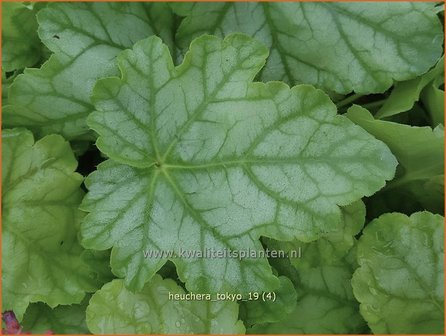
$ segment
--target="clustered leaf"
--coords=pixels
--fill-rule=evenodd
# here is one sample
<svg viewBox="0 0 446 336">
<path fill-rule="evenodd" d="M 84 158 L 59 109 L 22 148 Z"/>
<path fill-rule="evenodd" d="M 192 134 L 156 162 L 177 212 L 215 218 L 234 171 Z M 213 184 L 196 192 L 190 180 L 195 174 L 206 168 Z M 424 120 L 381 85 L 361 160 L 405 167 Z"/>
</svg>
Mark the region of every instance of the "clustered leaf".
<svg viewBox="0 0 446 336">
<path fill-rule="evenodd" d="M 274 298 L 272 293 L 261 293 L 255 292 L 250 295 L 246 301 L 241 303 L 240 309 L 241 309 L 240 315 L 247 326 L 263 323 L 269 323 L 282 321 L 283 317 L 292 313 L 296 306 L 297 302 L 297 293 L 291 280 L 285 276 L 279 276 L 280 286 L 274 293 Z M 269 300 L 263 300 L 266 296 Z"/>
<path fill-rule="evenodd" d="M 2 3 L 2 72 L 10 72 L 34 65 L 38 62 L 43 51 L 42 45 L 37 33 L 37 26 L 36 11 L 24 4 L 11 2 Z"/>
<path fill-rule="evenodd" d="M 67 305 L 62 305 L 52 309 L 49 306 L 42 303 L 37 303 L 31 304 L 27 310 L 25 317 L 22 323 L 23 327 L 23 330 L 28 331 L 32 330 L 34 333 L 43 334 L 50 332 L 56 334 L 87 334 L 91 332 L 87 329 L 85 311 L 89 301 L 89 295 L 79 304 Z"/>
<path fill-rule="evenodd" d="M 34 131 L 40 136 L 55 133 L 61 134 L 68 139 L 92 139 L 92 134 L 86 124 L 86 118 L 94 109 L 90 99 L 91 91 L 97 79 L 119 74 L 115 59 L 119 52 L 132 46 L 136 41 L 154 34 L 162 37 L 166 43 L 172 45 L 172 17 L 167 5 L 160 3 L 110 3 L 53 3 L 38 13 L 39 34 L 44 44 L 54 53 L 40 69 L 26 69 L 23 75 L 19 75 L 10 89 L 8 105 L 3 109 L 3 124 L 9 127 L 25 126 Z"/>
<path fill-rule="evenodd" d="M 67 142 L 60 135 L 49 135 L 34 143 L 32 132 L 22 129 L 15 129 L 2 131 L 2 234 L 3 310 L 13 310 L 20 321 L 30 302 L 42 301 L 53 307 L 62 304 L 80 303 L 87 291 L 95 291 L 96 285 L 92 278 L 93 270 L 79 258 L 82 250 L 77 241 L 77 231 L 82 214 L 77 208 L 84 194 L 80 188 L 82 176 L 74 172 L 77 163 Z"/>
<path fill-rule="evenodd" d="M 444 4 L 411 2 L 214 2 L 210 3 L 84 2 L 59 3 L 5 2 L 2 11 L 2 333 L 79 334 L 441 334 L 444 330 L 444 75 L 443 34 Z"/>
<path fill-rule="evenodd" d="M 177 301 L 169 300 L 169 295 L 178 295 L 185 294 L 183 289 L 169 279 L 164 280 L 158 274 L 139 293 L 133 293 L 126 288 L 122 280 L 114 280 L 106 285 L 94 294 L 87 309 L 87 323 L 92 333 L 105 334 L 173 334 L 188 333 L 201 334 L 239 334 L 245 331 L 242 321 L 238 320 L 238 305 L 234 302 L 187 301 L 189 300 Z"/>
<path fill-rule="evenodd" d="M 270 48 L 270 57 L 260 76 L 263 81 L 282 80 L 291 84 L 308 83 L 327 90 L 342 93 L 353 91 L 360 93 L 383 92 L 392 85 L 392 80 L 407 80 L 425 72 L 441 57 L 442 26 L 433 9 L 434 3 L 394 2 L 367 3 L 281 2 L 257 2 L 242 3 L 223 2 L 219 3 L 186 3 L 172 4 L 173 9 L 180 15 L 185 16 L 177 32 L 177 41 L 184 50 L 194 38 L 206 33 L 224 37 L 233 32 L 242 32 L 257 38 Z"/>
<path fill-rule="evenodd" d="M 295 307 L 291 312 L 283 313 L 282 318 L 272 323 L 263 323 L 259 321 L 247 331 L 254 334 L 265 333 L 270 334 L 287 333 L 310 334 L 318 333 L 335 334 L 362 333 L 367 331 L 366 324 L 358 310 L 358 303 L 354 298 L 350 281 L 352 272 L 357 266 L 355 259 L 356 247 L 356 240 L 353 236 L 362 229 L 365 219 L 365 208 L 363 203 L 359 201 L 341 209 L 344 226 L 338 232 L 330 234 L 316 241 L 308 243 L 297 241 L 286 243 L 271 240 L 267 240 L 268 247 L 275 250 L 284 249 L 288 252 L 289 258 L 270 260 L 281 275 L 286 276 L 293 281 L 297 292 L 297 301 Z M 293 258 L 289 252 L 300 250 L 302 257 Z"/>
<path fill-rule="evenodd" d="M 414 79 L 408 81 L 396 83 L 390 95 L 383 105 L 376 114 L 376 118 L 380 119 L 410 110 L 413 107 L 414 103 L 418 101 L 422 92 L 428 85 L 434 87 L 433 82 L 437 80 L 438 77 L 444 78 L 444 55 L 438 62 L 435 67 L 423 75 Z"/>
<path fill-rule="evenodd" d="M 444 249 L 443 245 L 444 233 L 444 217 L 426 212 L 419 212 L 408 217 L 402 214 L 386 214 L 373 221 L 365 229 L 358 246 L 358 262 L 360 266 L 354 274 L 352 282 L 355 295 L 361 304 L 361 312 L 373 332 L 378 334 L 399 333 L 442 334 L 444 329 Z"/>
<path fill-rule="evenodd" d="M 359 106 L 352 106 L 347 113 L 348 117 L 377 138 L 385 142 L 398 159 L 399 165 L 396 176 L 385 188 L 373 197 L 376 203 L 386 201 L 393 202 L 398 201 L 403 203 L 398 210 L 403 211 L 405 203 L 417 200 L 419 209 L 427 209 L 433 212 L 443 213 L 444 199 L 443 191 L 444 181 L 444 131 L 443 124 L 434 129 L 427 126 L 420 127 L 405 125 L 389 121 L 377 120 L 365 109 Z M 389 207 L 395 208 L 395 203 Z M 384 212 L 391 209 L 384 208 Z M 400 197 L 394 197 L 397 193 Z"/>
<path fill-rule="evenodd" d="M 443 88 L 442 90 L 440 86 L 444 86 L 444 59 L 443 59 L 442 69 L 442 73 L 435 78 L 427 87 L 425 87 L 421 94 L 421 100 L 429 113 L 431 117 L 431 126 L 436 127 L 440 125 L 444 125 L 444 110 L 445 112 L 444 103 L 444 97 L 445 93 Z"/>
<path fill-rule="evenodd" d="M 291 334 L 313 334 L 318 333 L 330 334 L 363 333 L 367 331 L 366 324 L 358 310 L 358 304 L 353 295 L 350 280 L 354 268 L 351 262 L 346 258 L 342 258 L 333 263 L 325 263 L 321 260 L 316 267 L 306 267 L 296 268 L 299 279 L 296 285 L 298 293 L 296 308 L 290 314 L 284 314 L 283 319 L 275 323 L 259 324 L 255 325 L 248 331 L 252 334 L 277 334 L 282 333 Z"/>
</svg>

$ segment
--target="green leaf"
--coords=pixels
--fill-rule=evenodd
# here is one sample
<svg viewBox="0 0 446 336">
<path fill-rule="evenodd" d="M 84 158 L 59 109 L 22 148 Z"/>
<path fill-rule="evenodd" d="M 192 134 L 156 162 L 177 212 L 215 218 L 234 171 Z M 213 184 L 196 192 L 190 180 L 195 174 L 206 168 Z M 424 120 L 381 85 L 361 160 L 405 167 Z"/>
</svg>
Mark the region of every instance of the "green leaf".
<svg viewBox="0 0 446 336">
<path fill-rule="evenodd" d="M 280 286 L 274 293 L 274 300 L 268 300 L 264 301 L 263 294 L 262 292 L 253 292 L 251 296 L 251 301 L 242 302 L 240 308 L 240 316 L 247 326 L 260 323 L 276 322 L 282 320 L 295 309 L 297 301 L 297 293 L 291 280 L 284 276 L 279 276 Z M 258 293 L 258 297 L 254 296 Z"/>
<path fill-rule="evenodd" d="M 386 143 L 392 152 L 397 158 L 400 165 L 397 173 L 397 177 L 386 186 L 382 193 L 390 192 L 388 198 L 395 198 L 396 191 L 411 195 L 418 201 L 426 199 L 425 195 L 431 193 L 424 186 L 427 182 L 432 180 L 437 181 L 441 180 L 444 173 L 444 132 L 442 127 L 438 127 L 433 130 L 429 127 L 418 127 L 405 125 L 381 120 L 377 120 L 366 110 L 358 106 L 352 106 L 347 113 L 348 117 L 378 139 Z M 443 192 L 439 192 L 431 196 L 438 196 L 431 199 L 433 204 L 424 204 L 425 208 L 433 211 L 437 211 L 439 206 L 442 208 L 444 197 Z M 383 199 L 381 192 L 374 196 L 378 201 Z"/>
<path fill-rule="evenodd" d="M 31 332 L 35 334 L 44 334 L 50 331 L 54 334 L 89 334 L 89 331 L 86 325 L 86 312 L 85 312 L 88 302 L 85 298 L 81 304 L 65 306 L 59 306 L 53 309 L 42 303 L 31 304 L 26 311 L 22 324 L 22 329 L 26 332 Z"/>
<path fill-rule="evenodd" d="M 37 28 L 36 11 L 20 3 L 2 2 L 2 71 L 9 72 L 34 65 L 39 61 L 42 54 L 42 45 L 37 33 Z"/>
<path fill-rule="evenodd" d="M 445 94 L 444 90 L 439 88 L 441 84 L 444 84 L 444 72 L 440 76 L 424 89 L 421 95 L 421 100 L 428 111 L 431 117 L 432 121 L 432 126 L 435 127 L 441 124 L 444 125 L 444 119 L 445 103 L 444 105 Z"/>
<path fill-rule="evenodd" d="M 429 179 L 409 182 L 394 188 L 384 189 L 367 200 L 367 210 L 369 218 L 375 218 L 387 212 L 401 212 L 409 215 L 415 212 L 427 210 L 434 213 L 440 214 L 444 214 L 444 175 L 437 175 Z"/>
<path fill-rule="evenodd" d="M 168 279 L 164 280 L 157 274 L 151 282 L 146 285 L 141 292 L 134 293 L 125 288 L 123 280 L 114 280 L 106 285 L 94 294 L 87 309 L 87 325 L 92 333 L 105 334 L 232 334 L 242 334 L 245 330 L 242 321 L 238 321 L 238 306 L 236 302 L 221 301 L 217 302 L 205 301 L 184 300 L 176 301 L 169 296 L 186 294 L 173 280 Z"/>
<path fill-rule="evenodd" d="M 94 272 L 96 276 L 97 281 L 102 285 L 110 281 L 115 278 L 111 272 L 110 263 L 110 251 L 104 251 L 84 250 L 80 258 L 88 265 L 89 265 Z"/>
<path fill-rule="evenodd" d="M 395 86 L 390 95 L 383 105 L 374 116 L 379 119 L 380 119 L 394 115 L 402 112 L 409 111 L 420 98 L 420 95 L 423 89 L 431 83 L 438 76 L 444 77 L 444 55 L 438 62 L 436 66 L 425 74 L 412 80 L 396 83 Z"/>
<path fill-rule="evenodd" d="M 156 36 L 139 42 L 132 49 L 124 52 L 117 58 L 123 77 L 100 80 L 94 90 L 93 100 L 98 111 L 89 115 L 88 124 L 100 134 L 96 146 L 112 159 L 103 163 L 85 181 L 89 191 L 80 208 L 89 213 L 82 224 L 82 242 L 85 247 L 101 250 L 113 247 L 111 261 L 113 273 L 125 279 L 126 285 L 133 289 L 140 289 L 169 258 L 176 264 L 179 277 L 189 290 L 213 292 L 223 290 L 242 292 L 275 289 L 279 284 L 265 258 L 250 259 L 230 258 L 188 258 L 183 255 L 144 258 L 143 250 L 169 251 L 242 250 L 264 251 L 258 239 L 261 235 L 286 240 L 297 238 L 308 241 L 328 232 L 335 231 L 342 225 L 340 205 L 348 204 L 383 187 L 386 180 L 393 178 L 396 162 L 387 147 L 342 116 L 337 115 L 335 106 L 324 93 L 309 86 L 290 87 L 277 82 L 267 84 L 251 82 L 264 63 L 268 51 L 259 42 L 244 35 L 234 34 L 223 40 L 209 35 L 195 40 L 182 65 L 174 67 L 167 48 Z"/>
<path fill-rule="evenodd" d="M 444 214 L 444 182 L 445 180 L 444 175 L 437 175 L 428 179 L 421 187 L 425 192 L 423 194 L 419 193 L 418 197 L 420 201 L 424 206 L 424 208 L 428 208 L 432 207 L 436 213 L 440 214 Z M 415 184 L 409 187 L 412 188 L 412 192 L 415 196 L 417 194 L 414 188 L 421 188 Z"/>
<path fill-rule="evenodd" d="M 383 334 L 442 334 L 444 330 L 444 274 L 443 261 L 444 217 L 426 212 L 420 212 L 408 217 L 399 213 L 386 214 L 370 223 L 366 228 L 363 235 L 360 239 L 358 249 L 358 260 L 360 267 L 355 273 L 352 280 L 355 296 L 361 302 L 360 311 L 374 333 Z"/>
<path fill-rule="evenodd" d="M 78 207 L 83 195 L 80 187 L 83 177 L 74 172 L 77 163 L 67 142 L 59 135 L 50 135 L 35 143 L 31 132 L 19 129 L 2 130 L 2 224 L 3 310 L 13 310 L 19 321 L 30 302 L 42 301 L 53 307 L 59 304 L 79 303 L 87 292 L 95 289 L 90 268 L 80 260 L 82 250 L 76 239 L 81 215 Z"/>
<path fill-rule="evenodd" d="M 91 147 L 91 142 L 87 140 L 84 140 L 76 141 L 75 140 L 70 143 L 74 154 L 76 158 L 78 158 L 84 155 Z"/>
<path fill-rule="evenodd" d="M 434 9 L 435 13 L 440 14 L 440 15 L 444 14 L 444 4 L 436 4 L 435 8 Z"/>
<path fill-rule="evenodd" d="M 8 98 L 8 91 L 10 86 L 13 82 L 17 75 L 17 71 L 13 73 L 9 76 L 8 77 L 4 71 L 2 71 L 2 104 L 3 106 L 7 104 Z"/>
<path fill-rule="evenodd" d="M 404 125 L 392 122 L 374 119 L 372 115 L 365 109 L 357 105 L 350 108 L 347 113 L 348 118 L 349 118 L 374 136 L 387 144 L 398 160 L 404 169 L 404 176 L 406 180 L 411 180 L 424 179 L 438 174 L 442 174 L 444 170 L 443 153 L 444 136 L 442 128 L 419 127 Z"/>
<path fill-rule="evenodd" d="M 55 54 L 39 69 L 27 69 L 24 74 L 18 77 L 10 89 L 9 104 L 3 111 L 3 124 L 9 126 L 26 126 L 40 136 L 57 132 L 68 139 L 83 139 L 91 137 L 85 121 L 88 114 L 94 109 L 90 99 L 92 88 L 98 78 L 109 77 L 117 74 L 116 56 L 120 51 L 130 47 L 138 40 L 156 34 L 162 37 L 168 44 L 172 46 L 172 15 L 167 5 L 159 3 L 155 4 L 141 3 L 53 3 L 38 13 L 39 34 L 44 44 Z"/>
<path fill-rule="evenodd" d="M 284 260 L 272 260 L 273 266 L 278 268 L 280 274 L 290 277 L 296 287 L 297 297 L 297 304 L 291 312 L 283 314 L 282 319 L 274 323 L 259 323 L 248 329 L 248 333 L 261 334 L 278 334 L 282 333 L 293 334 L 356 334 L 366 332 L 365 322 L 359 313 L 359 304 L 354 298 L 350 281 L 356 264 L 354 259 L 355 253 L 352 242 L 349 248 L 339 248 L 337 240 L 331 241 L 326 237 L 310 243 L 295 242 L 291 243 L 286 243 L 268 240 L 267 244 L 269 248 L 288 251 L 302 249 L 301 258 Z M 356 223 L 352 225 L 350 214 L 346 213 L 345 218 L 349 217 L 346 225 L 351 227 L 362 225 L 364 221 L 364 212 L 361 217 L 356 215 Z M 348 212 L 359 206 L 354 204 Z"/>
<path fill-rule="evenodd" d="M 263 81 L 282 80 L 291 84 L 306 83 L 315 85 L 327 91 L 369 93 L 383 92 L 392 85 L 393 80 L 401 81 L 411 79 L 424 73 L 437 62 L 442 53 L 443 29 L 434 9 L 434 4 L 377 2 L 366 3 L 279 2 L 223 3 L 171 4 L 178 14 L 185 17 L 178 30 L 176 40 L 181 48 L 186 49 L 192 39 L 203 34 L 213 34 L 219 36 L 225 36 L 233 32 L 242 32 L 256 38 L 267 45 L 271 50 L 267 64 L 260 77 Z"/>
<path fill-rule="evenodd" d="M 294 250 L 301 247 L 301 254 L 305 256 L 304 258 L 298 258 L 292 259 L 292 264 L 298 267 L 303 264 L 307 267 L 315 267 L 321 263 L 328 264 L 334 263 L 338 260 L 343 258 L 352 248 L 356 241 L 355 237 L 362 229 L 365 223 L 366 208 L 362 201 L 357 201 L 349 205 L 342 207 L 342 220 L 343 226 L 338 229 L 338 231 L 332 232 L 322 235 L 322 237 L 316 241 L 309 243 L 298 242 L 290 243 L 289 248 Z"/>
</svg>

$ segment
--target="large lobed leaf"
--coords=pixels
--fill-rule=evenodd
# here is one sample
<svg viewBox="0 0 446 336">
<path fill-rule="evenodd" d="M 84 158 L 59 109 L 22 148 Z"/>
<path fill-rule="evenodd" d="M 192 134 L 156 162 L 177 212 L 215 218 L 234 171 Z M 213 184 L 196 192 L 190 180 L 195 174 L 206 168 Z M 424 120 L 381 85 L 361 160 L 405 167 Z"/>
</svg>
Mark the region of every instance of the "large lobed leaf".
<svg viewBox="0 0 446 336">
<path fill-rule="evenodd" d="M 386 214 L 371 222 L 365 229 L 358 246 L 358 261 L 360 268 L 355 272 L 352 281 L 355 296 L 361 304 L 360 310 L 373 332 L 377 334 L 443 334 L 444 327 L 444 217 L 426 212 L 418 212 L 409 217 L 398 213 Z"/>
<path fill-rule="evenodd" d="M 116 57 L 119 52 L 132 46 L 136 41 L 155 34 L 163 38 L 171 46 L 173 24 L 171 12 L 166 4 L 126 3 L 103 3 L 55 3 L 40 11 L 38 15 L 40 39 L 55 54 L 39 69 L 26 69 L 24 74 L 19 76 L 10 89 L 8 105 L 3 112 L 3 124 L 9 126 L 25 126 L 40 135 L 59 133 L 69 140 L 91 137 L 85 119 L 94 109 L 90 99 L 93 87 L 97 79 L 118 74 L 116 63 Z"/>
<path fill-rule="evenodd" d="M 245 329 L 242 321 L 238 320 L 238 303 L 221 301 L 217 302 L 206 301 L 182 300 L 176 301 L 171 299 L 169 295 L 184 295 L 185 291 L 172 280 L 168 279 L 164 280 L 157 274 L 139 293 L 133 293 L 127 289 L 122 280 L 114 280 L 106 285 L 94 294 L 87 309 L 87 324 L 91 332 L 98 334 L 243 334 Z"/>
<path fill-rule="evenodd" d="M 4 72 L 9 72 L 22 69 L 36 64 L 40 59 L 42 52 L 42 45 L 37 33 L 37 28 L 36 11 L 20 3 L 6 2 L 2 2 L 2 70 Z"/>
<path fill-rule="evenodd" d="M 83 179 L 81 175 L 74 172 L 77 163 L 68 143 L 58 135 L 47 136 L 35 143 L 30 131 L 18 129 L 2 130 L 2 232 L 3 310 L 13 310 L 20 320 L 30 302 L 42 301 L 53 307 L 60 304 L 80 303 L 86 291 L 94 291 L 96 284 L 91 268 L 80 259 L 82 250 L 77 241 L 77 236 L 81 214 L 78 207 L 83 195 L 80 185 Z"/>
<path fill-rule="evenodd" d="M 184 50 L 194 38 L 206 33 L 224 37 L 233 32 L 243 32 L 260 40 L 271 49 L 271 54 L 261 76 L 262 81 L 282 80 L 292 84 L 302 83 L 315 85 L 327 91 L 346 93 L 353 91 L 360 93 L 383 92 L 391 86 L 394 79 L 399 81 L 411 79 L 426 72 L 441 57 L 443 36 L 441 24 L 435 12 L 433 3 L 396 2 L 363 2 L 359 3 L 337 2 L 326 3 L 322 2 L 266 2 L 234 3 L 191 3 L 171 4 L 175 11 L 185 17 L 177 32 L 177 41 Z"/>
<path fill-rule="evenodd" d="M 114 274 L 125 278 L 126 285 L 139 290 L 169 258 L 175 263 L 179 276 L 189 290 L 212 292 L 222 290 L 242 292 L 274 289 L 280 284 L 265 259 L 162 257 L 144 259 L 144 250 L 168 251 L 189 250 L 264 250 L 258 239 L 261 235 L 286 240 L 295 238 L 308 241 L 328 232 L 337 231 L 342 224 L 340 205 L 346 205 L 378 190 L 394 175 L 396 161 L 386 146 L 343 117 L 336 114 L 335 106 L 324 93 L 309 86 L 289 87 L 281 83 L 250 83 L 266 61 L 267 51 L 258 41 L 237 33 L 224 39 L 207 36 L 195 40 L 181 65 L 175 68 L 167 49 L 159 38 L 153 37 L 137 43 L 133 49 L 124 52 L 117 58 L 123 77 L 100 80 L 94 90 L 94 100 L 97 111 L 89 115 L 88 124 L 100 134 L 96 145 L 112 160 L 102 163 L 86 182 L 89 192 L 80 208 L 89 212 L 82 226 L 82 242 L 84 246 L 99 250 L 112 248 L 111 263 Z"/>
</svg>

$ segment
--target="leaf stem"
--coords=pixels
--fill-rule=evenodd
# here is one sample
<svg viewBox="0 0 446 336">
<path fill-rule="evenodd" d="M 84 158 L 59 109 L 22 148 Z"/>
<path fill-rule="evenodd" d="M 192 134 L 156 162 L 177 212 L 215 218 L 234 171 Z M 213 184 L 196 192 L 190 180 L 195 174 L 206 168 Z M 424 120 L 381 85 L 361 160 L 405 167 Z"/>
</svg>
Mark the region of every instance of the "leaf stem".
<svg viewBox="0 0 446 336">
<path fill-rule="evenodd" d="M 364 108 L 368 109 L 382 106 L 385 102 L 388 99 L 383 99 L 381 100 L 380 100 L 368 103 L 361 105 Z"/>
<path fill-rule="evenodd" d="M 352 94 L 343 100 L 337 103 L 336 104 L 337 107 L 340 108 L 349 104 L 350 104 L 356 100 L 365 95 L 362 94 Z"/>
</svg>

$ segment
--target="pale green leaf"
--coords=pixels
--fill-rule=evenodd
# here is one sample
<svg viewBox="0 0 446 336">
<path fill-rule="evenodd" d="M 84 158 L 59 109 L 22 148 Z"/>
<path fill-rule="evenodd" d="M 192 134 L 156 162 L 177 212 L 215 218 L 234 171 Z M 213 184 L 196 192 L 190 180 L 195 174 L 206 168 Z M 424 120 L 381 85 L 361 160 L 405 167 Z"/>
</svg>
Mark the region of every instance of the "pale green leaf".
<svg viewBox="0 0 446 336">
<path fill-rule="evenodd" d="M 9 72 L 21 69 L 35 65 L 39 61 L 42 54 L 42 44 L 37 34 L 37 26 L 36 11 L 20 3 L 6 2 L 2 2 L 2 71 Z"/>
<path fill-rule="evenodd" d="M 282 242 L 278 243 L 273 240 L 266 240 L 268 246 L 270 245 L 275 249 L 286 248 L 287 251 L 298 251 L 296 258 L 289 257 L 293 265 L 297 267 L 317 267 L 320 263 L 327 264 L 334 263 L 340 259 L 344 258 L 347 253 L 352 249 L 356 241 L 355 237 L 362 229 L 365 223 L 366 208 L 363 202 L 360 200 L 341 208 L 342 220 L 342 225 L 335 231 L 323 234 L 318 240 L 308 243 L 300 241 L 288 242 Z"/>
<path fill-rule="evenodd" d="M 343 258 L 354 245 L 356 241 L 355 237 L 362 229 L 365 223 L 366 208 L 362 201 L 358 201 L 346 206 L 342 207 L 342 221 L 343 225 L 337 231 L 324 234 L 321 238 L 316 241 L 309 243 L 298 242 L 290 243 L 289 248 L 294 249 L 300 248 L 304 258 L 298 258 L 292 259 L 292 264 L 297 267 L 303 264 L 307 267 L 314 267 L 321 263 L 331 264 Z"/>
<path fill-rule="evenodd" d="M 442 53 L 443 30 L 432 3 L 396 2 L 364 2 L 358 3 L 329 2 L 259 2 L 225 3 L 216 3 L 172 4 L 177 13 L 185 17 L 178 30 L 176 42 L 185 50 L 193 38 L 206 33 L 224 37 L 233 32 L 242 32 L 256 38 L 267 45 L 271 50 L 267 64 L 260 77 L 263 81 L 282 80 L 292 84 L 303 83 L 313 84 L 325 90 L 346 93 L 353 91 L 360 93 L 382 92 L 389 88 L 394 80 L 400 81 L 412 79 L 424 73 L 437 62 Z"/>
<path fill-rule="evenodd" d="M 388 193 L 389 198 L 394 199 L 397 192 L 413 195 L 417 201 L 428 199 L 424 196 L 431 191 L 422 186 L 428 181 L 434 178 L 436 180 L 441 179 L 444 174 L 444 131 L 442 127 L 438 127 L 434 130 L 429 127 L 418 127 L 400 124 L 392 122 L 374 119 L 372 115 L 365 109 L 358 106 L 353 106 L 348 110 L 347 115 L 350 119 L 362 127 L 378 139 L 386 143 L 392 152 L 397 158 L 400 165 L 398 168 L 397 177 L 387 185 L 385 189 L 374 197 L 381 201 L 385 198 L 381 193 Z M 435 196 L 435 200 L 431 197 L 432 205 L 424 204 L 425 208 L 433 211 L 437 211 L 439 205 L 443 204 L 444 196 L 443 191 L 430 195 Z"/>
<path fill-rule="evenodd" d="M 205 334 L 242 334 L 245 330 L 242 321 L 238 321 L 238 306 L 236 302 L 221 301 L 217 302 L 192 300 L 176 300 L 171 298 L 175 295 L 184 295 L 185 291 L 169 278 L 164 280 L 157 274 L 140 292 L 134 293 L 125 288 L 123 280 L 114 280 L 106 285 L 94 294 L 87 309 L 87 324 L 91 332 L 98 334 Z"/>
<path fill-rule="evenodd" d="M 44 334 L 51 332 L 54 334 L 89 334 L 89 331 L 86 325 L 86 312 L 85 312 L 88 302 L 86 297 L 81 304 L 62 306 L 58 306 L 53 309 L 42 303 L 38 303 L 32 304 L 28 307 L 21 325 L 23 331 L 35 334 Z"/>
<path fill-rule="evenodd" d="M 10 89 L 9 104 L 3 111 L 3 124 L 9 126 L 26 126 L 39 135 L 58 133 L 68 139 L 91 138 L 85 121 L 88 114 L 94 109 L 90 99 L 92 88 L 98 78 L 107 77 L 118 74 L 116 63 L 116 56 L 120 51 L 130 47 L 138 40 L 156 34 L 162 37 L 167 44 L 172 45 L 172 16 L 166 4 L 132 3 L 110 3 L 53 3 L 38 13 L 39 34 L 44 44 L 55 54 L 39 69 L 27 69 L 24 74 L 18 77 Z"/>
<path fill-rule="evenodd" d="M 363 333 L 366 329 L 365 322 L 359 313 L 358 304 L 353 295 L 350 279 L 356 266 L 355 257 L 354 241 L 347 245 L 343 240 L 335 239 L 331 241 L 328 239 L 334 237 L 324 237 L 315 242 L 307 243 L 298 242 L 288 243 L 267 240 L 268 247 L 277 250 L 285 250 L 289 253 L 293 250 L 302 249 L 300 258 L 290 258 L 286 260 L 275 259 L 271 261 L 273 266 L 277 268 L 280 274 L 290 277 L 295 286 L 297 294 L 297 303 L 293 311 L 283 314 L 282 319 L 274 323 L 260 323 L 253 326 L 248 332 L 258 334 L 340 334 Z M 357 212 L 361 207 L 359 201 L 344 212 L 344 219 L 346 223 L 346 231 L 350 230 L 355 231 L 364 224 L 364 210 Z"/>
<path fill-rule="evenodd" d="M 429 127 L 418 127 L 400 124 L 381 120 L 377 120 L 365 109 L 358 106 L 353 106 L 348 111 L 347 116 L 352 120 L 377 138 L 386 143 L 397 158 L 399 163 L 404 167 L 405 174 L 404 175 L 406 180 L 424 179 L 438 174 L 442 174 L 444 170 L 443 154 L 444 138 L 443 128 L 433 129 Z"/>
<path fill-rule="evenodd" d="M 253 292 L 249 295 L 245 297 L 246 301 L 241 303 L 240 310 L 240 316 L 247 326 L 260 323 L 268 323 L 280 321 L 286 318 L 286 315 L 291 313 L 295 309 L 297 301 L 297 293 L 291 280 L 284 276 L 279 276 L 280 286 L 274 293 L 274 297 L 270 296 L 266 296 L 270 293 L 257 292 Z"/>
<path fill-rule="evenodd" d="M 247 330 L 247 334 L 358 334 L 363 333 L 368 329 L 358 310 L 358 304 L 353 296 L 350 281 L 353 269 L 346 264 L 339 263 L 338 265 L 328 266 L 322 266 L 318 268 L 302 271 L 307 273 L 297 289 L 299 295 L 296 307 L 291 313 L 284 315 L 283 319 L 275 323 L 256 324 L 251 328 Z"/>
<path fill-rule="evenodd" d="M 20 321 L 29 303 L 41 301 L 53 307 L 59 304 L 79 303 L 88 291 L 94 290 L 93 273 L 88 266 L 81 261 L 80 255 L 82 251 L 77 242 L 77 231 L 81 215 L 78 207 L 83 195 L 80 186 L 83 177 L 74 172 L 77 164 L 69 145 L 63 138 L 57 135 L 50 135 L 35 143 L 31 132 L 24 130 L 2 130 L 2 261 L 3 280 L 2 284 L 3 310 L 13 310 Z"/>
<path fill-rule="evenodd" d="M 242 292 L 274 289 L 279 285 L 265 258 L 250 259 L 230 258 L 188 258 L 184 256 L 144 258 L 143 250 L 171 251 L 186 250 L 264 250 L 258 239 L 261 235 L 286 240 L 297 238 L 308 241 L 328 232 L 337 231 L 342 224 L 340 206 L 377 192 L 393 176 L 396 162 L 387 147 L 344 117 L 337 115 L 335 106 L 324 93 L 310 86 L 289 87 L 277 82 L 267 84 L 251 82 L 264 63 L 268 51 L 258 42 L 244 35 L 234 34 L 223 40 L 209 35 L 195 40 L 182 65 L 174 67 L 167 48 L 155 37 L 138 42 L 133 49 L 123 53 L 117 58 L 123 77 L 100 80 L 94 90 L 93 100 L 98 111 L 89 115 L 88 124 L 100 134 L 96 146 L 112 160 L 102 163 L 86 182 L 89 192 L 81 208 L 89 213 L 82 225 L 82 242 L 85 247 L 102 250 L 113 247 L 111 261 L 113 272 L 126 280 L 126 284 L 134 289 L 141 288 L 169 258 L 176 264 L 179 277 L 189 290 L 219 291 L 223 290 Z"/>
<path fill-rule="evenodd" d="M 433 82 L 435 78 L 439 76 L 444 77 L 444 55 L 438 62 L 435 67 L 425 74 L 412 80 L 396 83 L 390 95 L 382 106 L 375 115 L 376 118 L 380 119 L 394 115 L 402 112 L 409 111 L 420 98 L 420 94 L 424 88 Z M 444 101 L 444 94 L 442 97 L 442 101 Z"/>
<path fill-rule="evenodd" d="M 444 330 L 444 274 L 443 261 L 444 217 L 426 212 L 419 212 L 409 217 L 398 213 L 386 214 L 370 223 L 365 229 L 358 246 L 358 260 L 360 267 L 355 273 L 352 280 L 355 296 L 361 302 L 360 310 L 373 332 L 380 334 L 442 334 Z"/>
<path fill-rule="evenodd" d="M 421 95 L 421 100 L 429 113 L 431 117 L 432 122 L 431 123 L 433 127 L 435 127 L 441 124 L 444 125 L 445 103 L 445 94 L 444 90 L 439 88 L 440 84 L 444 84 L 444 73 L 442 73 L 440 78 L 440 76 L 424 89 Z"/>
</svg>

